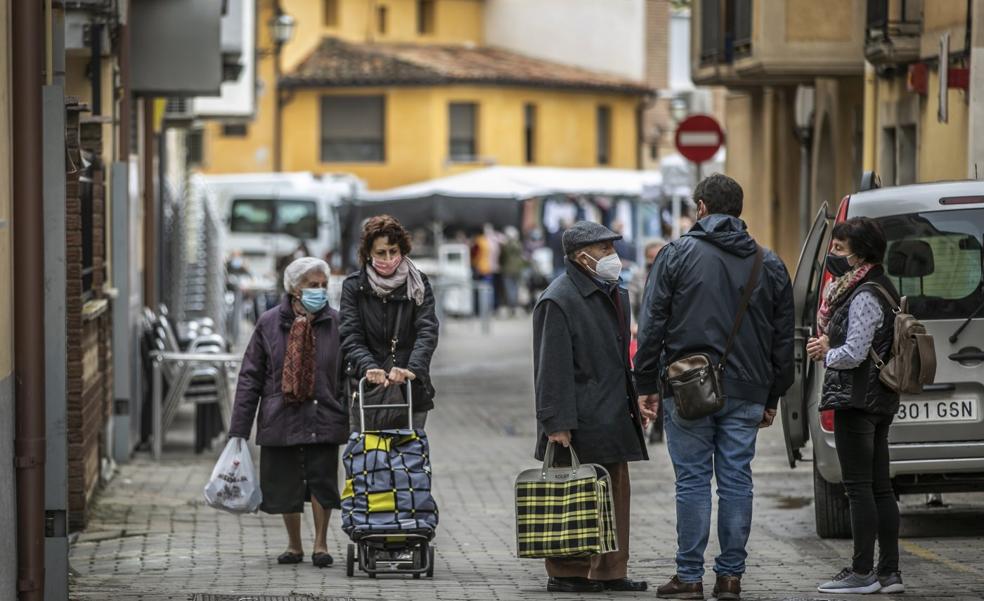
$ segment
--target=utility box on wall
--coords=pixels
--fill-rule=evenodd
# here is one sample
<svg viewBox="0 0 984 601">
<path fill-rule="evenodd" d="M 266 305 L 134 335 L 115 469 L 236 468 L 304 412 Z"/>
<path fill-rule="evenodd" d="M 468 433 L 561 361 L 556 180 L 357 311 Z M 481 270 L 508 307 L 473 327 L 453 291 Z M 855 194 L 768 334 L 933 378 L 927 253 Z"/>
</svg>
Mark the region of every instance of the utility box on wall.
<svg viewBox="0 0 984 601">
<path fill-rule="evenodd" d="M 221 38 L 221 22 L 223 2 L 212 0 L 132 0 L 129 17 L 131 30 L 132 49 L 130 82 L 134 93 L 161 96 L 215 96 L 219 94 L 223 76 L 223 64 Z"/>
</svg>

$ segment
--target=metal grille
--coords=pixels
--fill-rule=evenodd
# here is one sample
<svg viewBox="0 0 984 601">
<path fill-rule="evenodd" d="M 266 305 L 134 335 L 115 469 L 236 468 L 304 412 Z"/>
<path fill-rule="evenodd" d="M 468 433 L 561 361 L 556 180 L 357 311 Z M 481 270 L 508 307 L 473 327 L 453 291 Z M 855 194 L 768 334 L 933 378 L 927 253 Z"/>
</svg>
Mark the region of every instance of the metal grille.
<svg viewBox="0 0 984 601">
<path fill-rule="evenodd" d="M 234 595 L 198 593 L 193 596 L 193 601 L 360 601 L 353 597 L 337 596 L 324 597 L 326 596 L 313 596 L 293 594 L 294 595 L 268 595 L 264 594 L 256 595 L 240 594 Z"/>
<path fill-rule="evenodd" d="M 735 0 L 733 6 L 734 56 L 747 56 L 751 54 L 752 40 L 752 0 Z"/>
<path fill-rule="evenodd" d="M 225 266 L 222 254 L 224 229 L 214 210 L 194 184 L 169 181 L 165 187 L 164 239 L 167 246 L 164 250 L 162 270 L 162 301 L 167 306 L 173 321 L 180 324 L 209 317 L 213 321 L 212 330 L 221 335 L 226 336 Z"/>
</svg>

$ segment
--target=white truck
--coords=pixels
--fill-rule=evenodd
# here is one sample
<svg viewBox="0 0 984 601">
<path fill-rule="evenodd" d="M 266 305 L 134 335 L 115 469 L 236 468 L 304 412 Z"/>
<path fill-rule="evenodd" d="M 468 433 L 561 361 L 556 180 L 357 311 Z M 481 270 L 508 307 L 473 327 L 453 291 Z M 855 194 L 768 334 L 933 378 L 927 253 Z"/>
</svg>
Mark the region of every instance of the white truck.
<svg viewBox="0 0 984 601">
<path fill-rule="evenodd" d="M 318 175 L 308 172 L 209 175 L 195 175 L 191 183 L 199 193 L 203 194 L 225 225 L 224 257 L 246 290 L 272 292 L 278 289 L 278 260 L 303 248 L 309 256 L 324 258 L 337 257 L 341 238 L 338 211 L 340 204 L 365 190 L 365 183 L 354 176 L 345 174 Z"/>
</svg>

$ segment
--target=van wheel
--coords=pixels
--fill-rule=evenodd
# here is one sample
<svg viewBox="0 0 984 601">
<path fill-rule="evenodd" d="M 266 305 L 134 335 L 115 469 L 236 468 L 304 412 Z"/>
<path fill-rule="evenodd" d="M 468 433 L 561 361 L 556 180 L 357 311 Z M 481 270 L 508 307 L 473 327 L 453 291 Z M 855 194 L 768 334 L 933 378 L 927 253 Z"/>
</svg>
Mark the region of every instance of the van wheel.
<svg viewBox="0 0 984 601">
<path fill-rule="evenodd" d="M 816 466 L 815 458 L 813 464 L 816 532 L 821 539 L 845 539 L 852 538 L 849 503 L 843 485 L 829 483 L 821 475 Z"/>
</svg>

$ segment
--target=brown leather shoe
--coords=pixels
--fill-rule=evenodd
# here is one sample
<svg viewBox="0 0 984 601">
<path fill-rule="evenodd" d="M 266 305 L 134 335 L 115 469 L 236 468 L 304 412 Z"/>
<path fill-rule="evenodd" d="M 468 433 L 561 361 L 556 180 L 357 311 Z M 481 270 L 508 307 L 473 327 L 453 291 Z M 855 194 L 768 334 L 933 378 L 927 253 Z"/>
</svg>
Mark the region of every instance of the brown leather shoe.
<svg viewBox="0 0 984 601">
<path fill-rule="evenodd" d="M 715 598 L 721 601 L 739 601 L 741 590 L 741 577 L 729 575 L 718 575 L 716 581 L 713 591 Z"/>
<path fill-rule="evenodd" d="M 668 583 L 662 586 L 657 589 L 657 597 L 665 599 L 674 599 L 703 600 L 704 598 L 702 582 L 690 583 L 685 583 L 679 580 L 678 576 L 674 575 Z"/>
</svg>

